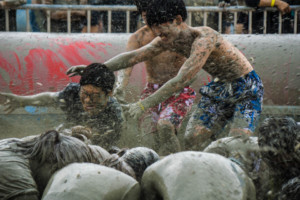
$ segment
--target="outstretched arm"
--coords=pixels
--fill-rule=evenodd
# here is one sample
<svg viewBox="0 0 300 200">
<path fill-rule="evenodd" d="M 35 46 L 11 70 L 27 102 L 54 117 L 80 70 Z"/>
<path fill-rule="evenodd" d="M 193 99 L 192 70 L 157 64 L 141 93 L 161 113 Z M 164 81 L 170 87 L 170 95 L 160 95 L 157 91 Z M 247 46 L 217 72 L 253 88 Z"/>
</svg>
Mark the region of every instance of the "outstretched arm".
<svg viewBox="0 0 300 200">
<path fill-rule="evenodd" d="M 246 5 L 252 7 L 271 7 L 276 6 L 278 9 L 282 14 L 289 13 L 291 11 L 291 7 L 290 9 L 289 4 L 284 1 L 280 0 L 246 0 Z"/>
<path fill-rule="evenodd" d="M 25 96 L 16 95 L 11 93 L 0 93 L 0 97 L 4 97 L 6 100 L 6 101 L 3 105 L 7 106 L 6 107 L 4 111 L 8 114 L 9 113 L 13 112 L 15 109 L 27 106 L 56 106 L 57 104 L 58 96 L 58 92 L 43 92 L 45 93 L 40 93 L 35 95 Z"/>
<path fill-rule="evenodd" d="M 161 41 L 161 37 L 157 37 L 150 43 L 138 49 L 131 51 L 122 53 L 112 58 L 104 63 L 105 65 L 113 71 L 117 71 L 121 69 L 123 69 L 134 66 L 134 65 L 152 58 L 153 57 L 161 53 L 165 50 L 161 44 L 160 46 Z"/>
<path fill-rule="evenodd" d="M 129 82 L 130 77 L 133 70 L 133 67 L 131 67 L 118 71 L 117 79 L 116 83 L 116 87 L 114 91 L 114 95 L 118 100 L 121 103 L 125 103 L 125 89 L 127 86 Z M 139 40 L 137 38 L 136 33 L 132 34 L 129 39 L 127 44 L 126 51 L 130 51 L 135 50 L 141 47 L 140 44 Z"/>
<path fill-rule="evenodd" d="M 105 65 L 113 71 L 116 71 L 127 68 L 132 67 L 136 64 L 147 60 L 161 53 L 165 50 L 160 44 L 161 40 L 159 36 L 150 43 L 138 49 L 122 53 L 110 59 L 104 63 Z M 76 66 L 72 66 L 72 67 L 68 69 L 66 73 L 70 76 L 72 76 L 81 75 L 86 65 L 78 65 Z"/>
<path fill-rule="evenodd" d="M 206 62 L 207 59 L 214 48 L 214 42 L 209 38 L 204 38 L 196 41 L 194 43 L 191 50 L 191 54 L 189 58 L 185 62 L 178 73 L 175 77 L 171 79 L 158 90 L 147 98 L 141 101 L 140 108 L 142 104 L 145 110 L 154 106 L 167 99 L 175 93 L 182 90 L 186 86 L 190 84 L 194 79 L 197 73 L 199 72 Z"/>
</svg>

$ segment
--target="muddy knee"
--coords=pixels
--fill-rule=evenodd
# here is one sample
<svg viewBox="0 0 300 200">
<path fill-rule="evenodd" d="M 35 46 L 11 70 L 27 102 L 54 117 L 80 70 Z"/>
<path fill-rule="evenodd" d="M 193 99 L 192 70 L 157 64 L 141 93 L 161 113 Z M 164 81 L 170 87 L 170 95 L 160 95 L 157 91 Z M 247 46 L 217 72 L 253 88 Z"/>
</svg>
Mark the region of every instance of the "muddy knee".
<svg viewBox="0 0 300 200">
<path fill-rule="evenodd" d="M 157 128 L 159 133 L 159 135 L 161 139 L 165 139 L 169 138 L 173 135 L 175 134 L 175 128 L 174 126 L 170 121 L 166 120 L 159 120 L 157 124 Z"/>
<path fill-rule="evenodd" d="M 184 140 L 186 149 L 201 150 L 208 145 L 211 141 L 212 131 L 202 126 L 195 126 L 193 127 L 188 127 L 186 132 L 184 136 Z"/>
</svg>

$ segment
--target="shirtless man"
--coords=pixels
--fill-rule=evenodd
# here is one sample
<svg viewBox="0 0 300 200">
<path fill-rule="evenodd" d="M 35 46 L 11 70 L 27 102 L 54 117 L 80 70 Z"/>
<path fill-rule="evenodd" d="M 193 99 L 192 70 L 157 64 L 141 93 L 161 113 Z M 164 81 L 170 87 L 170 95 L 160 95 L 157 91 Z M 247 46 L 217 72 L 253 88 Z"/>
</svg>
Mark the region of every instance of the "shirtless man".
<svg viewBox="0 0 300 200">
<path fill-rule="evenodd" d="M 244 55 L 232 44 L 222 37 L 219 33 L 208 27 L 190 27 L 184 21 L 187 15 L 185 4 L 182 0 L 153 0 L 151 5 L 148 7 L 146 16 L 147 24 L 157 37 L 148 44 L 139 49 L 123 53 L 111 59 L 104 63 L 106 66 L 114 71 L 129 67 L 141 62 L 146 61 L 167 50 L 176 52 L 188 58 L 181 67 L 177 75 L 164 84 L 160 89 L 145 99 L 136 103 L 131 105 L 129 112 L 136 117 L 140 116 L 143 111 L 156 105 L 168 98 L 176 92 L 181 90 L 190 83 L 190 82 L 202 68 L 211 75 L 213 76 L 214 80 L 200 89 L 201 99 L 189 122 L 185 135 L 186 146 L 191 149 L 200 150 L 204 148 L 203 143 L 210 138 L 214 139 L 229 120 L 233 120 L 236 127 L 231 127 L 230 131 L 231 135 L 242 134 L 251 135 L 255 128 L 262 110 L 263 88 L 263 84 L 251 65 Z"/>
<path fill-rule="evenodd" d="M 163 155 L 180 151 L 180 145 L 176 134 L 184 118 L 192 106 L 195 97 L 195 93 L 193 89 L 187 86 L 182 89 L 177 91 L 176 98 L 174 92 L 171 97 L 161 102 L 156 106 L 150 108 L 148 114 L 150 114 L 154 125 L 158 132 L 153 135 L 157 143 L 159 154 Z M 176 76 L 179 70 L 185 61 L 186 60 L 185 56 L 168 50 L 145 61 L 145 65 L 147 73 L 147 84 L 141 95 L 141 99 L 144 99 L 154 93 L 164 84 L 169 80 Z M 129 51 L 135 50 L 148 44 L 156 37 L 149 26 L 145 25 L 130 36 L 127 45 L 126 50 Z M 114 95 L 121 102 L 125 102 L 124 99 L 125 93 L 133 67 L 133 65 L 128 68 L 119 72 L 118 73 L 118 80 Z M 146 11 L 147 7 L 151 1 L 147 0 L 135 0 L 134 2 L 145 23 L 146 21 Z"/>
</svg>

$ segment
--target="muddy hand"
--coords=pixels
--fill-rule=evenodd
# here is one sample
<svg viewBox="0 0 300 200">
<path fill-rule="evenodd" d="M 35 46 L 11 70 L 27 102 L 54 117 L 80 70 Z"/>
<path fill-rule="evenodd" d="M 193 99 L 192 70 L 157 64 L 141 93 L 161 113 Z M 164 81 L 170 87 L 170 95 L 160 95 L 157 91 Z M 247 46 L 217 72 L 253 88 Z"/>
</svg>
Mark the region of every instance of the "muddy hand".
<svg viewBox="0 0 300 200">
<path fill-rule="evenodd" d="M 77 66 L 73 66 L 68 69 L 66 73 L 69 77 L 78 76 L 78 75 L 81 76 L 86 66 L 87 65 L 75 65 Z"/>
<path fill-rule="evenodd" d="M 71 128 L 72 134 L 72 136 L 79 135 L 83 135 L 88 139 L 90 139 L 92 137 L 92 133 L 91 129 L 83 126 L 78 125 L 76 126 L 75 126 Z"/>
<path fill-rule="evenodd" d="M 125 99 L 125 94 L 124 90 L 125 91 L 123 87 L 116 87 L 114 91 L 113 96 L 117 99 L 120 104 L 128 104 L 128 103 Z"/>
<path fill-rule="evenodd" d="M 4 98 L 5 100 L 6 101 L 2 104 L 6 107 L 5 108 L 4 110 L 6 114 L 8 114 L 12 112 L 16 109 L 23 106 L 21 104 L 18 100 L 17 96 L 13 94 L 9 93 L 4 93 L 0 92 L 0 98 Z"/>
<path fill-rule="evenodd" d="M 283 1 L 278 1 L 278 3 L 277 7 L 279 11 L 283 14 L 285 14 L 291 12 L 291 8 L 290 8 L 289 4 Z"/>
<path fill-rule="evenodd" d="M 132 103 L 130 104 L 123 104 L 122 107 L 124 114 L 125 118 L 127 119 L 131 119 L 138 120 L 144 112 L 144 109 L 143 111 L 138 103 Z"/>
</svg>

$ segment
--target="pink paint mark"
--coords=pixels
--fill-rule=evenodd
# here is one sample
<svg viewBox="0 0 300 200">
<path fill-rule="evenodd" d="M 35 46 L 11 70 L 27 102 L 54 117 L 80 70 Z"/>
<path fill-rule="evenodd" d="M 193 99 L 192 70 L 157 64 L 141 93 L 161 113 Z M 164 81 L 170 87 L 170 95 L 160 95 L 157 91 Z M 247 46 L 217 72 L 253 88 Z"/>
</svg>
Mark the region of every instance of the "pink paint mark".
<svg viewBox="0 0 300 200">
<path fill-rule="evenodd" d="M 209 75 L 207 75 L 207 78 L 208 82 L 211 82 L 211 79 Z"/>
<path fill-rule="evenodd" d="M 69 65 L 71 66 L 73 65 L 86 64 L 86 65 L 96 61 L 99 62 L 103 62 L 102 56 L 99 54 L 102 53 L 107 54 L 104 43 L 99 43 L 95 44 L 87 42 L 83 42 L 79 41 L 78 42 L 74 42 L 68 45 L 66 45 L 60 44 L 59 47 L 58 54 L 62 57 L 67 60 Z M 89 56 L 92 58 L 88 59 L 88 57 Z"/>
<path fill-rule="evenodd" d="M 67 69 L 66 65 L 63 62 L 56 53 L 50 50 L 38 49 L 33 49 L 29 51 L 29 54 L 25 57 L 27 73 L 26 71 L 26 77 L 28 81 L 28 90 L 34 93 L 39 93 L 39 92 L 52 90 L 56 91 L 69 83 L 70 81 L 69 77 L 65 73 Z"/>
<path fill-rule="evenodd" d="M 105 48 L 113 46 L 111 44 L 101 43 L 94 43 L 83 41 L 84 42 L 78 41 L 56 39 L 51 42 L 47 49 L 41 45 L 41 48 L 35 48 L 26 43 L 24 47 L 24 45 L 16 47 L 13 52 L 0 51 L 0 63 L 1 69 L 5 72 L 1 72 L 0 77 L 0 85 L 1 91 L 6 91 L 21 95 L 27 95 L 49 91 L 58 91 L 62 89 L 70 82 L 78 82 L 81 77 L 74 77 L 70 78 L 65 74 L 68 68 L 74 65 L 85 64 L 87 65 L 93 62 L 104 62 L 103 57 L 108 54 Z M 25 51 L 29 52 L 23 57 Z M 70 43 L 66 44 L 69 41 Z"/>
</svg>

